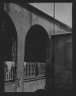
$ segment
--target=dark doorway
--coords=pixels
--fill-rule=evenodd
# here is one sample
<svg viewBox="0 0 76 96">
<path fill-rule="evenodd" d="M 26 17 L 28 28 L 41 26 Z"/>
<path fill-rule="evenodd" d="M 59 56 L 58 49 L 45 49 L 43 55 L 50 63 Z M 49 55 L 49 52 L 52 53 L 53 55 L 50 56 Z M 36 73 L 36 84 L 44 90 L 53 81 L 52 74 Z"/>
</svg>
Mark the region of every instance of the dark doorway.
<svg viewBox="0 0 76 96">
<path fill-rule="evenodd" d="M 4 64 L 4 82 L 14 81 L 15 79 L 16 68 L 15 64 L 16 66 L 16 61 L 17 47 L 17 35 L 15 27 L 13 22 L 9 15 L 5 12 L 3 12 L 3 16 L 4 16 L 2 21 L 0 33 L 0 61 L 4 63 L 3 64 L 1 63 L 3 66 Z M 11 69 L 9 70 L 8 66 L 9 68 L 10 64 L 11 64 L 12 64 L 14 61 L 13 68 L 12 65 L 11 65 Z M 6 64 L 7 61 L 8 64 Z M 8 69 L 9 71 L 8 73 Z M 7 80 L 6 78 L 7 76 Z"/>
<path fill-rule="evenodd" d="M 29 62 L 46 62 L 46 48 L 49 41 L 49 38 L 47 33 L 45 29 L 41 26 L 36 24 L 37 25 L 32 26 L 28 32 L 26 36 L 25 43 L 25 56 L 24 61 Z"/>
</svg>

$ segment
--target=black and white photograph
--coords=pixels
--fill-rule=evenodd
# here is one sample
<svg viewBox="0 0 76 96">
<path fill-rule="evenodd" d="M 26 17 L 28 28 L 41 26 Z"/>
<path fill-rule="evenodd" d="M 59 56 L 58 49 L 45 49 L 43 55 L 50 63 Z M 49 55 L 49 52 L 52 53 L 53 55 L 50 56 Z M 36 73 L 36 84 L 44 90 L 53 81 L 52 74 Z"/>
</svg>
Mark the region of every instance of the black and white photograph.
<svg viewBox="0 0 76 96">
<path fill-rule="evenodd" d="M 3 20 L 0 24 L 1 24 L 0 37 L 0 60 L 2 63 L 4 67 L 3 73 L 4 73 L 3 77 L 4 87 L 4 92 L 31 92 L 38 96 L 44 96 L 43 93 L 46 96 L 73 96 L 73 78 L 72 49 L 72 2 L 53 2 L 33 3 L 9 2 L 2 2 L 0 7 L 4 7 L 3 15 Z"/>
</svg>

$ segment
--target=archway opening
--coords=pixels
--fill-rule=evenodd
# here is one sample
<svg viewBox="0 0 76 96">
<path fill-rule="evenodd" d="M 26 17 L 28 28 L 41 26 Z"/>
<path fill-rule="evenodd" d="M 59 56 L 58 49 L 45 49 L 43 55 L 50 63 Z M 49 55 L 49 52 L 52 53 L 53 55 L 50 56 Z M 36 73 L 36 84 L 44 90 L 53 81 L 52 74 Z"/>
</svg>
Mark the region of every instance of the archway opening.
<svg viewBox="0 0 76 96">
<path fill-rule="evenodd" d="M 28 65 L 30 66 L 25 69 L 30 71 L 31 70 L 31 72 L 29 72 L 26 73 L 26 76 L 28 75 L 28 76 L 32 75 L 30 74 L 35 75 L 38 76 L 39 74 L 43 74 L 44 76 L 45 72 L 44 74 L 46 61 L 47 54 L 45 53 L 47 53 L 46 50 L 48 46 L 49 42 L 49 37 L 46 30 L 41 26 L 36 24 L 37 25 L 32 26 L 28 32 L 25 39 L 25 53 L 24 62 L 31 62 L 29 63 L 30 64 L 26 63 L 27 67 Z M 34 69 L 34 72 L 32 72 L 33 71 Z M 30 73 L 28 74 L 27 73 L 28 73 Z"/>
<path fill-rule="evenodd" d="M 15 80 L 16 68 L 15 64 L 16 66 L 16 60 L 17 46 L 17 35 L 16 30 L 14 24 L 12 20 L 8 14 L 4 12 L 4 16 L 3 14 L 4 17 L 1 25 L 0 40 L 0 60 L 3 62 L 4 66 L 4 81 L 6 82 L 10 81 L 10 82 Z"/>
</svg>

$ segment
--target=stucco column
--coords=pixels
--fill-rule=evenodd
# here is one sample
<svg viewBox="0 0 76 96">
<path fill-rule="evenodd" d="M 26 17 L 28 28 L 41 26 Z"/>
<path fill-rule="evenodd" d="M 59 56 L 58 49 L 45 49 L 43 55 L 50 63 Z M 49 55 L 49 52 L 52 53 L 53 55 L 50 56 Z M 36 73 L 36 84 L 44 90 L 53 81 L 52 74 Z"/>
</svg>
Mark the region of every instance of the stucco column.
<svg viewBox="0 0 76 96">
<path fill-rule="evenodd" d="M 10 15 L 15 25 L 17 33 L 17 41 L 18 39 L 17 48 L 17 58 L 16 71 L 16 75 L 15 86 L 14 91 L 17 92 L 23 92 L 24 90 L 24 54 L 25 40 L 26 35 L 30 27 L 30 12 L 26 9 L 16 4 L 12 3 L 10 3 Z"/>
<path fill-rule="evenodd" d="M 23 92 L 24 86 L 24 38 L 20 37 L 18 39 L 18 43 L 17 47 L 18 45 L 17 50 L 17 63 L 16 68 L 17 68 L 16 72 L 16 76 L 15 89 L 16 92 Z"/>
</svg>

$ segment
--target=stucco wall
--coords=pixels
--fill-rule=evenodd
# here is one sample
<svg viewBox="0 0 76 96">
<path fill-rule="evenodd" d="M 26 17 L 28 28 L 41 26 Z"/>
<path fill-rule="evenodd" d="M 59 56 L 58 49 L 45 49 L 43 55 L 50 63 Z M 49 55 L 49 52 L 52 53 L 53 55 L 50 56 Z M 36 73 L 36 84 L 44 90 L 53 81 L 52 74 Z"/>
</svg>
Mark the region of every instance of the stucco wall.
<svg viewBox="0 0 76 96">
<path fill-rule="evenodd" d="M 5 4 L 5 5 L 4 9 L 6 13 L 10 16 L 15 26 L 17 33 L 18 38 L 17 53 L 17 62 L 18 60 L 17 64 L 18 63 L 17 67 L 18 65 L 18 70 L 17 70 L 20 74 L 17 75 L 20 77 L 23 75 L 23 70 L 22 66 L 23 68 L 24 58 L 24 54 L 25 38 L 28 31 L 33 25 L 38 24 L 44 27 L 47 32 L 48 32 L 49 38 L 51 38 L 52 33 L 53 35 L 53 30 L 54 26 L 53 23 L 52 23 L 49 21 L 34 13 L 32 13 L 26 9 L 19 6 L 19 5 L 12 3 L 8 4 Z M 56 59 L 55 64 L 56 68 L 55 66 L 56 70 L 55 68 L 56 72 L 55 70 L 56 74 L 56 79 L 57 79 L 59 80 L 55 82 L 59 82 L 57 83 L 58 85 L 60 81 L 60 77 L 61 77 L 66 78 L 64 77 L 63 77 L 62 72 L 63 74 L 65 73 L 66 75 L 66 69 L 65 65 L 66 66 L 65 62 L 65 58 L 63 57 L 65 57 L 65 53 L 64 48 L 65 42 L 64 38 L 58 38 L 60 39 L 56 39 L 55 44 L 55 51 Z M 62 29 L 60 29 L 56 24 L 55 29 L 55 34 L 62 34 L 63 32 L 65 33 L 66 31 Z M 69 50 L 71 50 L 70 48 Z M 72 54 L 71 52 L 70 54 Z M 61 82 L 63 82 L 62 80 Z"/>
</svg>

